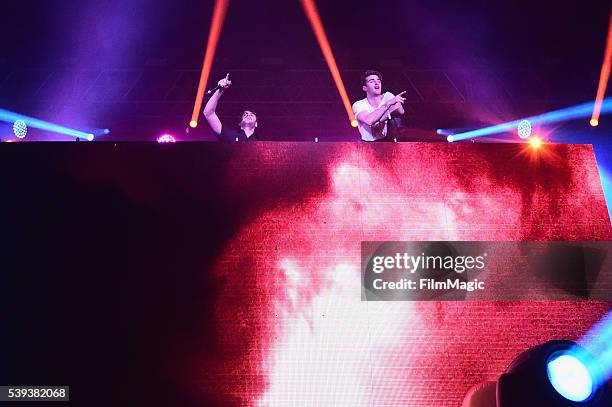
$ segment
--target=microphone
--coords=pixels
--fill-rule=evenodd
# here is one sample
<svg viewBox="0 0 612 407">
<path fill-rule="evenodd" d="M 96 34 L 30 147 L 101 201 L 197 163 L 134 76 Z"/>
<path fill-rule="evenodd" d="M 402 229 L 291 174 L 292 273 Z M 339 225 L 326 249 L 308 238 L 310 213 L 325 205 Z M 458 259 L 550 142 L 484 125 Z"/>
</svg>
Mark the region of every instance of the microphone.
<svg viewBox="0 0 612 407">
<path fill-rule="evenodd" d="M 207 91 L 206 94 L 209 95 L 215 92 L 220 89 L 224 89 L 227 88 L 222 86 L 218 85 L 217 86 Z M 229 74 L 230 73 L 226 74 L 226 80 L 229 80 Z"/>
</svg>

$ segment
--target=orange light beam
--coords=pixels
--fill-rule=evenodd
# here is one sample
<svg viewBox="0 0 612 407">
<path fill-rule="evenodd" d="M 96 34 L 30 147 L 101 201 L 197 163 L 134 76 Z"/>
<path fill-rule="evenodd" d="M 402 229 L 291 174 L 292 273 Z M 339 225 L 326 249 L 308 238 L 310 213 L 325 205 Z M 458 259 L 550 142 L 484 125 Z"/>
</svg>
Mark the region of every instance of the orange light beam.
<svg viewBox="0 0 612 407">
<path fill-rule="evenodd" d="M 196 98 L 191 120 L 190 125 L 193 129 L 197 126 L 199 114 L 202 107 L 203 100 L 205 89 L 210 73 L 218 42 L 229 4 L 229 0 L 216 0 L 213 13 L 206 49 Z"/>
<path fill-rule="evenodd" d="M 355 119 L 349 99 L 338 68 L 330 45 L 314 0 L 300 0 L 312 28 L 316 37 L 340 95 L 342 101 L 352 126 L 356 125 Z"/>
<path fill-rule="evenodd" d="M 610 73 L 612 58 L 612 12 L 610 18 L 609 27 L 605 52 L 604 59 L 601 70 L 600 77 L 593 113 L 590 122 L 592 126 L 596 126 L 598 123 L 603 100 L 608 82 Z"/>
</svg>

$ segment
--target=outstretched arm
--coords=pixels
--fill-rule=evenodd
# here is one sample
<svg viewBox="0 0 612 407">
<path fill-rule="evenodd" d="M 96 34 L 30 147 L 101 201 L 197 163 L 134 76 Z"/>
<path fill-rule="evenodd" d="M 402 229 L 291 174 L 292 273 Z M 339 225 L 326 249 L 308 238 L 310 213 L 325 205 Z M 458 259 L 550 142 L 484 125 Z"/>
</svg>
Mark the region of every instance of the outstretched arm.
<svg viewBox="0 0 612 407">
<path fill-rule="evenodd" d="M 204 116 L 214 132 L 218 135 L 221 133 L 222 128 L 222 124 L 216 113 L 217 103 L 218 105 L 219 100 L 226 89 L 231 85 L 231 81 L 229 81 L 229 73 L 225 78 L 219 81 L 218 84 L 221 88 L 215 91 L 206 104 L 203 111 Z"/>
<path fill-rule="evenodd" d="M 398 109 L 389 110 L 395 105 L 399 105 L 403 114 L 403 107 L 401 107 L 405 100 L 402 95 L 406 92 L 404 91 L 397 95 L 392 99 L 388 101 L 379 108 L 369 113 L 365 111 L 362 112 L 357 115 L 357 119 L 366 125 L 371 126 L 377 123 L 386 117 L 389 112 Z"/>
</svg>

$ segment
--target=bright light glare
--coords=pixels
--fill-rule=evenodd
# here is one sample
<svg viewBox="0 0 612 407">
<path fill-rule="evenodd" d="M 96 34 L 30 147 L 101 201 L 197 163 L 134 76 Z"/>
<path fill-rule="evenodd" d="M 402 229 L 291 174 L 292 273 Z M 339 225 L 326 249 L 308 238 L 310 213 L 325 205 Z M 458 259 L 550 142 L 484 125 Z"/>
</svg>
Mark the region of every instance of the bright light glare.
<svg viewBox="0 0 612 407">
<path fill-rule="evenodd" d="M 553 356 L 549 361 L 547 365 L 547 372 L 549 380 L 556 391 L 562 396 L 570 401 L 579 402 L 587 400 L 591 395 L 593 391 L 593 380 L 586 366 L 577 357 L 567 354 L 560 354 L 562 355 Z"/>
<path fill-rule="evenodd" d="M 159 137 L 158 136 L 157 142 L 161 144 L 170 143 L 175 143 L 176 141 L 176 140 L 172 135 L 168 134 L 165 134 Z"/>
<path fill-rule="evenodd" d="M 541 138 L 537 136 L 533 136 L 529 141 L 530 145 L 535 149 L 536 149 L 540 148 L 543 143 Z"/>
</svg>

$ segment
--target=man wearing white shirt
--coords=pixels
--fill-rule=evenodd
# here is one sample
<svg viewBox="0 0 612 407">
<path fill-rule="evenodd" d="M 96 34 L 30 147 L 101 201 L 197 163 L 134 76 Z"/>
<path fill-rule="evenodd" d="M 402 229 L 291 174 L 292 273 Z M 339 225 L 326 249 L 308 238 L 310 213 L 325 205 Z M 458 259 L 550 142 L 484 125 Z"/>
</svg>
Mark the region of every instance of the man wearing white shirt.
<svg viewBox="0 0 612 407">
<path fill-rule="evenodd" d="M 403 104 L 406 99 L 402 96 L 406 91 L 402 92 L 395 96 L 389 92 L 382 93 L 382 77 L 380 73 L 372 70 L 368 70 L 361 76 L 361 80 L 364 92 L 366 92 L 366 98 L 358 101 L 353 104 L 352 108 L 358 123 L 358 129 L 361 135 L 362 141 L 376 141 L 383 140 L 387 134 L 387 121 L 391 120 L 392 116 L 400 115 L 404 114 Z"/>
</svg>

